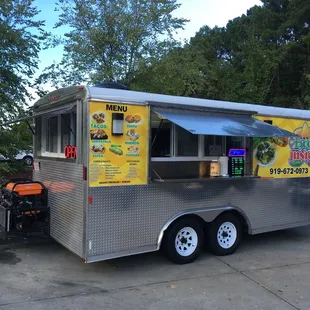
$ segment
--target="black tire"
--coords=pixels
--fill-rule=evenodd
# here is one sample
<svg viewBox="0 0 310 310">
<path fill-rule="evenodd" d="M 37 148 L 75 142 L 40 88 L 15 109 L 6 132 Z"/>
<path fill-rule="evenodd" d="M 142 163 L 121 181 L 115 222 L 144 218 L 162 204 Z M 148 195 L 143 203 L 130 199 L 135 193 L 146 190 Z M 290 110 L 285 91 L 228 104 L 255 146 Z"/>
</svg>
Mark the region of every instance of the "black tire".
<svg viewBox="0 0 310 310">
<path fill-rule="evenodd" d="M 208 248 L 210 249 L 212 253 L 218 256 L 224 256 L 233 254 L 237 249 L 241 241 L 242 237 L 242 222 L 239 217 L 233 214 L 229 213 L 221 215 L 208 225 L 206 235 Z M 230 228 L 235 227 L 236 237 L 234 242 L 233 242 L 234 238 L 231 238 L 233 230 Z M 230 240 L 232 243 L 229 247 L 225 248 L 223 246 L 229 246 L 224 244 L 225 240 Z M 234 226 L 227 226 L 226 229 L 224 224 L 228 222 Z M 221 226 L 222 234 L 219 230 Z M 223 245 L 221 245 L 219 239 Z"/>
<path fill-rule="evenodd" d="M 187 218 L 183 218 L 174 222 L 165 233 L 163 243 L 163 249 L 167 257 L 173 262 L 179 264 L 185 264 L 190 263 L 196 260 L 200 254 L 201 250 L 201 246 L 203 245 L 204 241 L 204 235 L 203 231 L 202 226 L 199 221 L 189 217 Z M 177 251 L 175 243 L 178 234 L 181 234 L 178 236 L 183 236 L 181 230 L 188 227 L 196 233 L 197 239 L 196 247 L 192 253 L 187 255 L 182 255 Z M 190 241 L 194 241 L 192 239 L 188 241 L 190 242 L 180 244 L 179 251 L 181 251 L 181 247 L 186 249 L 186 245 L 192 246 Z M 183 231 L 185 240 L 187 232 Z M 192 251 L 189 249 L 188 254 Z M 192 237 L 191 234 L 189 238 L 193 238 Z"/>
<path fill-rule="evenodd" d="M 30 156 L 25 156 L 23 159 L 25 164 L 28 166 L 31 166 L 33 162 L 33 158 Z"/>
</svg>

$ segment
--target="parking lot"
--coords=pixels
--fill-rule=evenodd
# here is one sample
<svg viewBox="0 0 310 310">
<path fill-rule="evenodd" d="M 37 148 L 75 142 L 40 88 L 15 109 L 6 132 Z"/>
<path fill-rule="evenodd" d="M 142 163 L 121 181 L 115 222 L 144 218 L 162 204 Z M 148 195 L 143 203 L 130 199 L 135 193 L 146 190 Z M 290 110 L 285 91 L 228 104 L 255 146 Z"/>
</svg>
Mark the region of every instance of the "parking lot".
<svg viewBox="0 0 310 310">
<path fill-rule="evenodd" d="M 246 237 L 237 253 L 226 257 L 215 257 L 206 252 L 194 263 L 187 265 L 174 265 L 159 253 L 153 253 L 90 264 L 85 264 L 76 256 L 51 240 L 39 237 L 25 239 L 21 237 L 9 239 L 0 238 L 0 309 L 151 309 L 274 309 L 310 309 L 310 227 L 274 232 L 267 234 Z"/>
</svg>

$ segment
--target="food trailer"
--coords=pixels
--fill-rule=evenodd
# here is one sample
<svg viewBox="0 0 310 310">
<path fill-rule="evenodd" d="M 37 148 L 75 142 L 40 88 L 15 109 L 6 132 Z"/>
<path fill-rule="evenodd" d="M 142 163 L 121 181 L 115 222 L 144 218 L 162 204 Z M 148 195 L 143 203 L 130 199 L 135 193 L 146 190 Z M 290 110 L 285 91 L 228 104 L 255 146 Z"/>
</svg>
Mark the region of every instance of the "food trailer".
<svg viewBox="0 0 310 310">
<path fill-rule="evenodd" d="M 48 192 L 49 228 L 51 237 L 88 263 L 163 249 L 167 256 L 176 263 L 188 263 L 195 260 L 204 247 L 216 255 L 228 255 L 234 253 L 239 246 L 243 233 L 255 234 L 310 224 L 309 192 L 310 188 L 310 111 L 203 99 L 163 95 L 100 87 L 74 86 L 53 91 L 36 102 L 33 107 L 33 115 L 20 120 L 34 119 L 34 159 L 33 180 L 42 183 Z"/>
</svg>

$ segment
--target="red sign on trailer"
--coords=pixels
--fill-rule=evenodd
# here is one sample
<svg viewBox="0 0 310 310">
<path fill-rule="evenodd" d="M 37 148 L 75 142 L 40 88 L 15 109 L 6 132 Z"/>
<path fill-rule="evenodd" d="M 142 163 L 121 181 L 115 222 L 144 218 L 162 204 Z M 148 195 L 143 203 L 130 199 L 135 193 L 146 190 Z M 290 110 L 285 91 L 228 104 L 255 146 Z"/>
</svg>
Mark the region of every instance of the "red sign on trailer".
<svg viewBox="0 0 310 310">
<path fill-rule="evenodd" d="M 67 145 L 64 150 L 65 158 L 70 159 L 76 159 L 76 152 L 77 154 L 76 146 L 74 146 Z"/>
</svg>

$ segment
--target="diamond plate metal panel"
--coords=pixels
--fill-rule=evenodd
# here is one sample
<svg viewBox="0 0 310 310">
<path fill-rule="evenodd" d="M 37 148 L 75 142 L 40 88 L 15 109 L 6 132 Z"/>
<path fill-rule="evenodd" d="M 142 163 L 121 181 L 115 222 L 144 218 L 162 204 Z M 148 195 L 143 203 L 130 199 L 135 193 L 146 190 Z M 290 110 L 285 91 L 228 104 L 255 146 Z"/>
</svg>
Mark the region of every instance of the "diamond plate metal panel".
<svg viewBox="0 0 310 310">
<path fill-rule="evenodd" d="M 54 239 L 65 247 L 79 256 L 84 258 L 84 190 L 83 169 L 83 165 L 79 165 L 72 163 L 58 161 L 54 160 L 46 161 L 40 160 L 40 171 L 34 171 L 34 179 L 43 182 L 48 189 L 48 201 L 50 209 L 50 234 Z"/>
<path fill-rule="evenodd" d="M 134 254 L 147 249 L 156 250 L 158 236 L 164 224 L 177 214 L 185 210 L 194 210 L 224 206 L 234 206 L 240 208 L 246 215 L 250 222 L 252 233 L 256 233 L 281 228 L 296 226 L 310 221 L 309 193 L 310 183 L 310 178 L 290 179 L 214 179 L 199 183 L 156 183 L 146 186 L 140 186 L 89 188 L 89 194 L 93 195 L 93 203 L 88 206 L 88 234 L 87 257 L 91 258 L 98 257 L 102 258 L 112 256 L 117 256 L 118 252 Z"/>
</svg>

